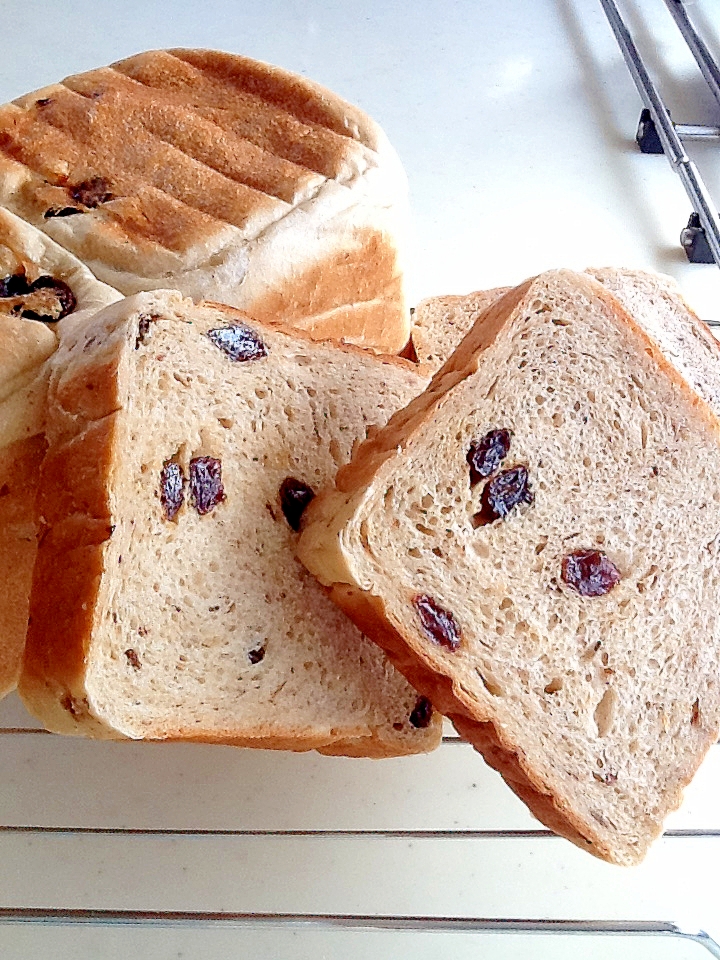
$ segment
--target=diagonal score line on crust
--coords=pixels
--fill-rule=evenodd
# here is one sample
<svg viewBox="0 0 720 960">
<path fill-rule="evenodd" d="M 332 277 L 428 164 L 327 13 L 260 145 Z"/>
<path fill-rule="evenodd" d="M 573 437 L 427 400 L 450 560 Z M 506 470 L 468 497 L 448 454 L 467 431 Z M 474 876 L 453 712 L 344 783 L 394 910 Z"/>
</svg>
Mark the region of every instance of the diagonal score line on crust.
<svg viewBox="0 0 720 960">
<path fill-rule="evenodd" d="M 234 122 L 242 122 L 247 131 L 240 135 L 262 148 L 272 138 L 272 148 L 269 152 L 314 172 L 333 178 L 338 171 L 328 168 L 327 161 L 333 155 L 346 156 L 351 144 L 375 152 L 369 145 L 346 134 L 340 133 L 328 126 L 299 116 L 271 99 L 264 99 L 256 93 L 229 84 L 225 85 L 214 76 L 164 51 L 163 58 L 172 60 L 186 69 L 189 82 L 185 85 L 172 87 L 154 83 L 146 76 L 128 73 L 121 69 L 122 62 L 103 69 L 113 73 L 116 78 L 154 92 L 160 91 L 170 102 L 189 110 L 198 112 L 202 109 L 211 109 L 225 115 Z M 302 144 L 307 154 L 307 137 L 312 134 L 321 138 L 326 149 L 323 163 L 312 166 L 287 155 L 290 148 Z M 282 130 L 278 131 L 278 114 L 287 119 Z M 228 86 L 232 86 L 234 98 L 231 102 L 227 96 Z M 222 131 L 236 133 L 235 129 L 218 124 Z M 96 75 L 101 71 L 92 71 L 73 80 Z M 194 89 L 189 83 L 193 81 L 197 82 Z M 295 130 L 288 130 L 288 121 Z M 259 128 L 265 132 L 264 136 L 258 132 Z"/>
<path fill-rule="evenodd" d="M 225 217 L 221 217 L 207 208 L 200 197 L 193 202 L 180 184 L 180 173 L 193 174 L 196 167 L 210 172 L 216 181 L 207 194 L 216 197 L 221 180 L 228 184 L 237 196 L 246 218 L 250 217 L 259 203 L 286 207 L 284 202 L 249 185 L 230 178 L 148 131 L 142 124 L 142 133 L 136 132 L 142 152 L 134 158 L 132 153 L 125 157 L 125 170 L 114 174 L 108 172 L 108 180 L 122 183 L 126 177 L 131 184 L 159 191 L 170 199 L 212 220 L 238 227 L 243 225 Z M 73 135 L 70 125 L 72 118 L 65 117 L 57 118 L 43 111 L 33 118 L 29 110 L 24 110 L 24 115 L 32 126 L 37 125 L 40 136 L 43 127 L 56 131 L 67 143 L 67 153 L 74 147 L 77 151 L 86 145 L 81 140 Z M 25 166 L 37 173 L 41 173 L 42 154 L 28 146 L 27 141 L 21 142 L 24 134 L 9 132 L 5 135 L 17 145 Z M 165 154 L 182 158 L 181 163 L 185 168 L 169 169 L 170 179 L 166 175 L 164 185 L 155 182 L 150 174 L 148 161 L 154 166 L 155 158 L 159 161 L 156 169 L 163 171 L 162 161 L 168 157 L 152 157 L 158 147 Z M 69 88 L 62 85 L 70 99 L 88 100 Z M 102 162 L 96 172 L 101 175 L 105 173 Z M 167 189 L 174 183 L 178 185 L 175 190 Z M 143 157 L 147 151 L 149 157 Z M 130 196 L 137 191 L 130 191 Z"/>
<path fill-rule="evenodd" d="M 269 197 L 278 205 L 282 204 L 287 209 L 277 210 L 275 215 L 251 233 L 245 233 L 243 239 L 252 242 L 278 223 L 301 203 L 310 202 L 318 197 L 327 184 L 327 179 L 322 179 L 310 189 L 296 197 L 292 205 L 277 199 L 276 195 L 262 191 L 256 185 L 245 183 L 240 177 L 234 178 L 182 149 L 175 144 L 151 131 L 143 123 L 143 128 L 147 133 L 148 139 L 190 161 L 193 166 L 211 171 L 214 176 L 222 179 L 236 187 L 240 184 L 259 197 Z M 148 183 L 145 189 L 157 192 L 171 204 L 179 204 L 193 211 L 194 217 L 204 220 L 208 224 L 213 221 L 240 230 L 244 229 L 228 219 L 217 216 L 217 211 L 210 211 L 197 204 L 193 204 L 187 196 L 179 196 L 164 189 Z M 41 177 L 41 155 L 25 156 L 18 162 Z M 334 182 L 340 186 L 350 185 L 358 176 L 357 170 L 351 169 L 333 178 Z M 68 138 L 68 144 L 73 142 L 72 134 L 58 124 L 53 124 L 51 117 L 36 117 L 36 122 L 46 124 Z M 111 222 L 127 234 L 123 215 L 112 216 L 113 210 L 109 207 L 102 218 L 106 223 Z M 294 169 L 307 172 L 309 176 L 324 176 L 317 171 L 280 156 L 281 161 Z M 216 121 L 196 112 L 197 119 L 204 125 L 213 127 L 224 134 L 224 127 Z M 69 94 L 91 100 L 91 95 L 72 88 L 63 83 L 63 87 Z M 169 249 L 161 240 L 154 239 L 150 231 L 140 231 L 146 242 L 157 242 L 162 249 Z M 248 138 L 243 138 L 232 132 L 233 137 L 238 143 L 247 142 L 260 151 L 264 149 Z M 129 82 L 140 83 L 116 71 L 118 75 Z M 341 139 L 339 135 L 329 131 L 325 131 L 335 139 Z M 357 144 L 360 149 L 370 152 L 370 148 Z M 27 116 L 29 111 L 25 108 L 22 112 Z M 277 155 L 264 151 L 269 156 Z"/>
<path fill-rule="evenodd" d="M 113 74 L 110 83 L 126 85 L 128 98 L 132 100 L 133 92 L 142 91 L 147 101 L 142 106 L 147 116 L 142 122 L 145 129 L 190 157 L 237 182 L 244 182 L 240 176 L 231 176 L 218 167 L 185 151 L 175 140 L 157 133 L 153 127 L 158 127 L 164 113 L 183 111 L 190 115 L 183 119 L 182 127 L 186 130 L 197 125 L 197 129 L 207 128 L 214 138 L 213 151 L 217 150 L 219 140 L 231 137 L 233 145 L 249 147 L 258 151 L 259 160 L 287 168 L 288 174 L 295 173 L 296 180 L 308 175 L 335 179 L 335 172 L 326 165 L 318 163 L 312 166 L 297 159 L 286 156 L 276 148 L 282 146 L 282 142 L 271 144 L 269 138 L 258 135 L 252 137 L 253 127 L 247 124 L 248 130 L 238 133 L 234 126 L 241 118 L 226 106 L 214 106 L 210 104 L 199 104 L 175 91 L 151 87 L 112 68 L 104 68 L 90 73 L 66 79 L 59 85 L 77 95 L 91 101 L 97 99 L 97 86 L 102 85 L 104 72 Z M 160 90 L 164 96 L 164 102 L 158 103 L 152 101 L 146 93 L 150 90 Z M 207 116 L 204 110 L 210 110 L 219 117 Z M 225 115 L 228 122 L 223 124 L 219 118 Z M 114 92 L 126 92 L 113 87 Z M 303 130 L 312 131 L 305 125 Z M 90 82 L 97 78 L 97 83 Z"/>
</svg>

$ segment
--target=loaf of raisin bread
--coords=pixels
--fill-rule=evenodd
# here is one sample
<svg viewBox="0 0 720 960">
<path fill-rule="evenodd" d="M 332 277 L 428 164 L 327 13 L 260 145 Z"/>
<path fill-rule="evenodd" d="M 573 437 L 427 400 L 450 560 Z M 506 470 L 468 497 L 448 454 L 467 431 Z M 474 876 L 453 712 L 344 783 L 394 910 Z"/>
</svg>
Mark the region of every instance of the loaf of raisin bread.
<svg viewBox="0 0 720 960">
<path fill-rule="evenodd" d="M 173 292 L 135 295 L 71 329 L 52 359 L 46 457 L 42 466 L 39 504 L 42 532 L 31 597 L 31 621 L 19 690 L 29 709 L 52 731 L 101 737 L 199 740 L 363 756 L 389 756 L 430 750 L 440 742 L 441 718 L 327 597 L 293 555 L 302 513 L 316 490 L 328 483 L 372 424 L 381 423 L 421 391 L 427 382 L 405 360 L 380 358 L 356 348 L 311 341 L 307 336 L 260 324 L 231 308 L 210 304 L 196 305 Z"/>
<path fill-rule="evenodd" d="M 623 865 L 640 861 L 720 730 L 720 426 L 716 416 L 659 346 L 600 283 L 589 276 L 560 271 L 541 276 L 506 294 L 489 309 L 426 391 L 361 447 L 330 489 L 311 504 L 299 548 L 300 559 L 329 587 L 333 598 L 500 773 L 543 823 L 601 858 Z"/>
<path fill-rule="evenodd" d="M 26 633 L 29 593 L 36 547 L 34 504 L 40 465 L 45 446 L 43 431 L 46 387 L 45 362 L 55 349 L 59 328 L 120 298 L 120 294 L 96 280 L 82 264 L 39 231 L 0 208 L 0 698 L 15 687 Z"/>
<path fill-rule="evenodd" d="M 205 50 L 169 50 L 143 53 L 30 93 L 0 108 L 0 203 L 44 231 L 86 263 L 97 277 L 126 294 L 172 286 L 189 296 L 221 301 L 242 308 L 261 320 L 282 321 L 310 331 L 316 338 L 341 338 L 383 352 L 399 353 L 409 337 L 409 322 L 401 265 L 407 216 L 407 182 L 399 160 L 380 127 L 363 112 L 315 82 L 249 58 Z"/>
</svg>

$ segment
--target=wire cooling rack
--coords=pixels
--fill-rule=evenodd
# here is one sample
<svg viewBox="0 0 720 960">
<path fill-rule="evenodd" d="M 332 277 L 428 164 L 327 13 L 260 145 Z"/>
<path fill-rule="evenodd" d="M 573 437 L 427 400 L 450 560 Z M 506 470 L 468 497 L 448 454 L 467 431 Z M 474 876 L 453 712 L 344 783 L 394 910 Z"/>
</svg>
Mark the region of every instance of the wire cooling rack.
<svg viewBox="0 0 720 960">
<path fill-rule="evenodd" d="M 13 696 L 0 705 L 0 742 L 4 787 L 0 794 L 0 955 L 11 959 L 49 955 L 54 958 L 202 956 L 207 960 L 236 955 L 293 960 L 315 957 L 471 958 L 569 957 L 687 958 L 718 955 L 716 865 L 720 848 L 720 814 L 715 801 L 720 785 L 720 747 L 715 747 L 687 793 L 686 801 L 642 866 L 628 871 L 602 863 L 543 829 L 472 749 L 447 730 L 441 749 L 427 756 L 385 761 L 365 761 L 186 744 L 102 743 L 56 737 L 39 730 Z"/>
</svg>

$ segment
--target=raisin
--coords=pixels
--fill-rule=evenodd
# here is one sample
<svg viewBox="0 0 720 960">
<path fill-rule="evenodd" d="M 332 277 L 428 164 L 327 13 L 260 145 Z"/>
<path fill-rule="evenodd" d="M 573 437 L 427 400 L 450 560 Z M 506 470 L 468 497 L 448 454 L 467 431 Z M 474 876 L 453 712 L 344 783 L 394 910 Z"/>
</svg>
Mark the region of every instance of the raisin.
<svg viewBox="0 0 720 960">
<path fill-rule="evenodd" d="M 255 665 L 263 660 L 265 655 L 265 647 L 259 647 L 248 652 L 248 658 L 251 664 Z"/>
<path fill-rule="evenodd" d="M 206 334 L 214 345 L 234 361 L 241 362 L 256 360 L 266 356 L 268 352 L 266 345 L 253 329 L 244 324 L 234 324 L 210 330 Z"/>
<path fill-rule="evenodd" d="M 470 486 L 474 486 L 479 482 L 495 473 L 498 469 L 503 459 L 507 456 L 510 446 L 510 432 L 505 429 L 497 429 L 489 432 L 479 440 L 472 442 L 466 458 L 470 469 Z"/>
<path fill-rule="evenodd" d="M 44 107 L 52 102 L 52 98 L 47 97 L 45 98 L 41 98 L 36 101 L 36 106 Z"/>
<path fill-rule="evenodd" d="M 431 721 L 433 714 L 433 708 L 429 699 L 421 696 L 417 701 L 414 708 L 409 717 L 410 723 L 415 727 L 419 729 L 428 727 Z"/>
<path fill-rule="evenodd" d="M 521 502 L 532 503 L 534 498 L 529 486 L 529 477 L 527 468 L 521 464 L 500 473 L 486 484 L 483 490 L 481 502 L 482 508 L 480 512 L 473 517 L 473 523 L 477 525 L 504 518 Z"/>
<path fill-rule="evenodd" d="M 164 463 L 161 473 L 161 481 L 160 498 L 166 520 L 174 520 L 184 501 L 184 476 L 181 466 L 177 462 L 170 460 Z"/>
<path fill-rule="evenodd" d="M 460 644 L 461 638 L 461 630 L 460 626 L 451 612 L 439 606 L 433 598 L 427 595 L 417 595 L 413 602 L 419 614 L 422 626 L 428 637 L 438 644 L 452 650 L 456 650 Z"/>
<path fill-rule="evenodd" d="M 315 494 L 311 487 L 304 482 L 288 476 L 282 483 L 279 490 L 280 501 L 283 513 L 290 527 L 295 531 L 299 531 L 302 516 L 309 503 L 314 499 Z"/>
<path fill-rule="evenodd" d="M 94 177 L 80 183 L 76 186 L 70 188 L 70 194 L 73 199 L 88 208 L 94 208 L 113 199 L 113 195 L 111 191 L 109 182 L 104 177 Z"/>
<path fill-rule="evenodd" d="M 81 209 L 77 207 L 65 206 L 66 207 L 50 208 L 43 214 L 43 219 L 57 218 L 61 218 L 83 213 Z"/>
<path fill-rule="evenodd" d="M 47 275 L 39 277 L 28 286 L 27 296 L 42 290 L 48 291 L 50 297 L 43 305 L 48 312 L 42 312 L 38 309 L 23 308 L 21 314 L 24 318 L 53 323 L 63 318 L 74 311 L 77 305 L 77 300 L 71 288 L 64 282 Z"/>
<path fill-rule="evenodd" d="M 619 570 L 605 554 L 596 550 L 577 550 L 562 559 L 562 578 L 564 582 L 582 596 L 592 597 L 606 594 L 618 584 L 621 578 Z"/>
<path fill-rule="evenodd" d="M 696 699 L 692 706 L 691 721 L 691 725 L 695 726 L 699 725 L 700 721 L 700 714 L 699 699 Z"/>
<path fill-rule="evenodd" d="M 29 285 L 26 277 L 24 273 L 19 273 L 0 278 L 0 298 L 8 298 L 21 296 L 27 293 L 29 289 Z"/>
<path fill-rule="evenodd" d="M 220 460 L 209 456 L 193 458 L 190 462 L 190 487 L 192 503 L 199 514 L 204 515 L 212 511 L 225 497 L 222 481 L 222 469 Z"/>
<path fill-rule="evenodd" d="M 127 649 L 125 652 L 125 656 L 129 664 L 136 670 L 141 669 L 141 663 L 135 650 L 131 649 Z"/>
</svg>

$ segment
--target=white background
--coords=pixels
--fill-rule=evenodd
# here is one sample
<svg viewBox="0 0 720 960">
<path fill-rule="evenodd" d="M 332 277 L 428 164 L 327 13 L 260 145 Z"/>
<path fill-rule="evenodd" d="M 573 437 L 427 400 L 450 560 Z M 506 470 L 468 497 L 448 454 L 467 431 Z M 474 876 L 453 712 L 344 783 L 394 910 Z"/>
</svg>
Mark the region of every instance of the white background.
<svg viewBox="0 0 720 960">
<path fill-rule="evenodd" d="M 597 862 L 561 840 L 535 835 L 538 825 L 469 747 L 448 742 L 434 756 L 376 763 L 184 745 L 100 744 L 64 740 L 36 732 L 14 697 L 0 705 L 0 826 L 0 907 L 328 913 L 683 921 L 710 929 L 719 939 L 720 748 L 715 747 L 670 827 L 675 833 L 658 843 L 642 867 L 626 871 Z M 409 172 L 415 231 L 409 277 L 410 299 L 515 283 L 550 266 L 639 266 L 672 273 L 702 318 L 719 320 L 720 270 L 687 264 L 677 238 L 691 210 L 683 189 L 663 157 L 640 156 L 633 139 L 641 105 L 597 0 L 422 0 L 414 3 L 265 0 L 214 2 L 3 0 L 0 99 L 6 100 L 61 78 L 152 47 L 212 46 L 264 59 L 318 80 L 369 111 L 384 127 Z M 376 934 L 286 929 L 52 927 L 0 925 L 2 957 L 230 957 L 414 957 L 689 957 L 706 955 L 701 947 L 676 941 L 500 938 L 474 934 Z M 621 6 L 677 121 L 720 123 L 720 112 L 680 40 L 662 0 L 627 1 Z M 720 8 L 716 0 L 692 3 L 690 10 L 720 59 Z M 714 195 L 720 198 L 720 144 L 691 148 Z"/>
</svg>

